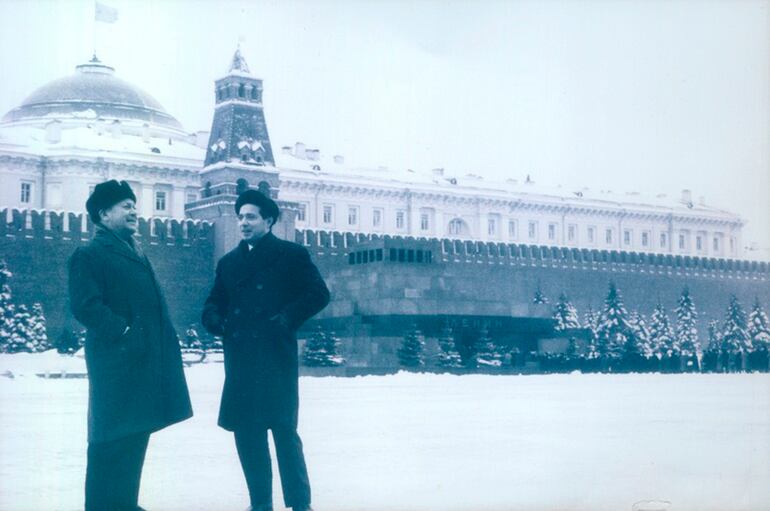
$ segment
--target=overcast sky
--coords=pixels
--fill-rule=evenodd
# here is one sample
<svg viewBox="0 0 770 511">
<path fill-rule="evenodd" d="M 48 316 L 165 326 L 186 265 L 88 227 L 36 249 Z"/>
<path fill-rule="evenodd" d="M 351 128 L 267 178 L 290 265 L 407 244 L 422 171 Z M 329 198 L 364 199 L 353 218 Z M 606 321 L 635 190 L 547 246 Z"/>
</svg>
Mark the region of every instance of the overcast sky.
<svg viewBox="0 0 770 511">
<path fill-rule="evenodd" d="M 117 75 L 149 92 L 190 131 L 209 130 L 213 112 L 213 80 L 224 75 L 239 40 L 252 72 L 264 80 L 264 105 L 273 148 L 301 141 L 326 153 L 342 154 L 353 164 L 424 169 L 443 167 L 451 174 L 474 173 L 496 179 L 526 177 L 547 184 L 678 195 L 682 187 L 746 218 L 745 242 L 756 241 L 764 251 L 753 254 L 770 258 L 770 0 L 740 1 L 420 1 L 325 1 L 103 0 L 120 11 L 116 24 L 98 24 L 94 38 L 93 1 L 0 0 L 0 112 L 11 110 L 39 85 L 68 74 L 91 56 L 95 39 L 99 58 L 116 68 Z"/>
</svg>

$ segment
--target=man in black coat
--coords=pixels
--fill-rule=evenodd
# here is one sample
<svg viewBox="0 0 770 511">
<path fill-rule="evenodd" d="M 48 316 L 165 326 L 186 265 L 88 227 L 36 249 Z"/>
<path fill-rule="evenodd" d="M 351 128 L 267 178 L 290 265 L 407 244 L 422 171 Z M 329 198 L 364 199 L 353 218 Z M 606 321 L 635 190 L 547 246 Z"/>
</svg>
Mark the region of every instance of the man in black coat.
<svg viewBox="0 0 770 511">
<path fill-rule="evenodd" d="M 95 237 L 85 246 L 77 249 L 69 260 L 69 298 L 73 314 L 87 329 L 85 355 L 89 379 L 88 435 L 85 507 L 87 511 L 136 510 L 142 469 L 150 433 L 191 417 L 192 411 L 183 369 L 178 339 L 169 317 L 166 303 L 150 262 L 133 239 L 137 224 L 134 193 L 126 182 L 112 180 L 97 185 L 85 205 L 95 226 Z"/>
<path fill-rule="evenodd" d="M 276 202 L 257 191 L 248 189 L 238 197 L 235 208 L 242 237 L 241 243 L 218 261 L 214 285 L 204 307 L 202 323 L 212 334 L 224 336 L 225 378 L 218 425 L 234 433 L 236 446 L 248 487 L 253 511 L 272 511 L 272 479 L 267 430 L 272 430 L 285 504 L 295 511 L 310 510 L 311 492 L 300 438 L 297 433 L 298 411 L 298 357 L 295 333 L 299 326 L 326 306 L 329 301 L 328 289 L 304 246 L 275 238 L 271 231 L 280 214 Z"/>
</svg>

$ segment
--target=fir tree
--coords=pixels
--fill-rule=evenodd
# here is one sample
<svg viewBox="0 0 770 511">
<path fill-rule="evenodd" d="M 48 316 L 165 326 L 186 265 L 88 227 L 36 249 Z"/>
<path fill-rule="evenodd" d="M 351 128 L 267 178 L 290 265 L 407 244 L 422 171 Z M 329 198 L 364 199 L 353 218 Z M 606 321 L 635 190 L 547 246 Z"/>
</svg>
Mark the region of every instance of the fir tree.
<svg viewBox="0 0 770 511">
<path fill-rule="evenodd" d="M 722 331 L 722 339 L 723 347 L 729 353 L 733 355 L 745 353 L 749 352 L 752 348 L 751 339 L 748 332 L 748 326 L 746 314 L 736 296 L 732 295 L 729 303 L 725 320 Z"/>
<path fill-rule="evenodd" d="M 31 351 L 36 352 L 41 352 L 51 349 L 51 344 L 48 339 L 46 325 L 46 321 L 42 306 L 40 303 L 34 303 L 32 309 L 30 321 L 31 323 Z"/>
<path fill-rule="evenodd" d="M 402 366 L 409 367 L 420 367 L 424 365 L 424 341 L 418 329 L 412 328 L 404 335 L 401 346 L 397 351 L 399 362 Z"/>
<path fill-rule="evenodd" d="M 204 350 L 204 344 L 200 337 L 197 330 L 194 325 L 190 325 L 186 330 L 183 345 L 186 349 L 193 350 Z"/>
<path fill-rule="evenodd" d="M 748 318 L 748 333 L 751 339 L 752 346 L 758 350 L 768 351 L 770 348 L 770 326 L 767 315 L 762 308 L 758 298 L 755 298 L 755 302 L 751 312 Z"/>
<path fill-rule="evenodd" d="M 493 341 L 486 326 L 480 330 L 475 346 L 475 363 L 477 367 L 500 367 L 502 364 L 502 355 Z"/>
<path fill-rule="evenodd" d="M 678 302 L 675 312 L 677 318 L 675 332 L 675 341 L 673 351 L 678 352 L 685 358 L 695 357 L 701 352 L 696 323 L 698 315 L 691 297 L 688 288 L 684 288 Z"/>
<path fill-rule="evenodd" d="M 554 309 L 553 318 L 556 321 L 555 330 L 560 331 L 568 329 L 580 328 L 580 325 L 577 312 L 575 308 L 564 293 L 561 293 L 558 301 Z"/>
<path fill-rule="evenodd" d="M 669 320 L 668 316 L 662 304 L 658 302 L 651 317 L 650 324 L 650 341 L 653 355 L 660 359 L 671 356 L 673 352 L 673 347 L 674 335 Z"/>
<path fill-rule="evenodd" d="M 654 351 L 650 337 L 651 337 L 649 328 L 647 326 L 644 316 L 636 312 L 634 312 L 629 315 L 628 323 L 631 330 L 634 341 L 634 345 L 633 350 L 646 359 L 651 359 L 654 355 Z"/>
<path fill-rule="evenodd" d="M 462 367 L 462 361 L 459 353 L 457 350 L 452 328 L 451 327 L 445 326 L 442 330 L 441 334 L 438 340 L 440 350 L 438 356 L 437 363 L 440 367 L 449 368 L 457 368 Z"/>
<path fill-rule="evenodd" d="M 708 371 L 717 371 L 721 352 L 722 344 L 720 336 L 720 332 L 719 325 L 717 320 L 710 320 L 707 328 L 708 340 L 703 356 L 703 368 Z"/>
<path fill-rule="evenodd" d="M 589 334 L 588 344 L 586 348 L 585 359 L 595 359 L 599 357 L 598 348 L 598 325 L 600 316 L 598 312 L 593 310 L 591 306 L 589 305 L 588 309 L 584 315 L 583 326 L 589 330 Z"/>
<path fill-rule="evenodd" d="M 542 292 L 538 284 L 538 287 L 534 295 L 533 300 L 533 304 L 546 304 L 548 303 L 548 299 Z"/>
<path fill-rule="evenodd" d="M 344 359 L 338 354 L 340 342 L 332 333 L 327 331 L 319 324 L 313 333 L 307 341 L 305 345 L 302 357 L 304 365 L 312 367 L 317 366 L 324 366 L 329 367 L 343 365 Z"/>
<path fill-rule="evenodd" d="M 6 262 L 0 259 L 0 351 L 7 351 L 7 346 L 10 342 L 14 326 L 15 307 L 11 301 L 11 291 L 9 281 L 13 274 L 9 271 Z"/>
<path fill-rule="evenodd" d="M 628 341 L 631 329 L 628 323 L 628 314 L 623 303 L 622 298 L 614 282 L 610 282 L 608 294 L 605 300 L 605 307 L 600 317 L 597 329 L 597 336 L 599 343 L 599 350 L 602 355 L 611 359 L 617 359 L 622 357 L 624 349 Z"/>
<path fill-rule="evenodd" d="M 81 340 L 80 336 L 74 331 L 65 328 L 59 337 L 56 342 L 56 348 L 58 353 L 63 354 L 71 355 L 77 352 L 82 347 L 84 339 Z"/>
<path fill-rule="evenodd" d="M 25 305 L 19 305 L 16 309 L 9 338 L 6 343 L 4 349 L 6 353 L 34 352 L 36 347 L 32 321 L 32 316 Z"/>
</svg>

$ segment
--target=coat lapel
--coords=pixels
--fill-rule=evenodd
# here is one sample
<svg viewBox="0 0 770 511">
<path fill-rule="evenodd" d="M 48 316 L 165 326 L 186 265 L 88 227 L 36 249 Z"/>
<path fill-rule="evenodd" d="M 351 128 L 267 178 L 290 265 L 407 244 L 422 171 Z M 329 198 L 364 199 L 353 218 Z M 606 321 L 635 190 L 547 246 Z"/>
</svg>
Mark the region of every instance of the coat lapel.
<svg viewBox="0 0 770 511">
<path fill-rule="evenodd" d="M 245 242 L 241 242 L 238 248 L 238 255 L 236 279 L 239 283 L 253 279 L 255 276 L 271 266 L 277 261 L 281 254 L 280 245 L 277 238 L 271 233 L 268 233 L 250 250 Z"/>
</svg>

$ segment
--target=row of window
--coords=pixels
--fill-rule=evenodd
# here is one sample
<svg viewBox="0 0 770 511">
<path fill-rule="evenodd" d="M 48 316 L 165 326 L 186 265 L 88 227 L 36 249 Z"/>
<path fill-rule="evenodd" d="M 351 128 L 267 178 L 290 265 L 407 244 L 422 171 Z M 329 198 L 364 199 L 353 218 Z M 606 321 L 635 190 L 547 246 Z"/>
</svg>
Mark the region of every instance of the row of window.
<svg viewBox="0 0 770 511">
<path fill-rule="evenodd" d="M 246 88 L 244 84 L 240 84 L 237 91 L 237 98 L 244 98 L 250 97 L 250 99 L 257 100 L 259 99 L 258 90 L 256 87 L 252 87 L 249 93 L 246 92 Z M 229 99 L 234 96 L 231 95 L 231 86 L 227 86 L 217 90 L 217 98 L 220 102 L 225 99 Z"/>
<path fill-rule="evenodd" d="M 666 232 L 659 233 L 656 246 L 654 244 L 651 231 L 641 231 L 638 244 L 647 249 L 668 249 L 670 241 Z M 453 219 L 448 226 L 448 234 L 457 236 L 471 234 L 467 225 L 462 219 Z M 348 206 L 347 225 L 353 227 L 360 227 L 360 209 L 356 206 Z M 322 225 L 332 226 L 334 222 L 334 205 L 327 204 L 322 207 Z M 599 229 L 595 226 L 586 226 L 585 231 L 585 241 L 589 244 L 597 244 L 599 240 Z M 384 218 L 384 210 L 376 207 L 372 212 L 372 229 L 383 228 Z M 527 225 L 527 238 L 532 241 L 539 241 L 539 222 L 530 220 Z M 695 236 L 696 251 L 702 253 L 706 251 L 708 235 L 704 230 Z M 566 243 L 573 244 L 578 242 L 578 224 L 567 224 Z M 557 223 L 547 223 L 546 240 L 559 244 Z M 633 229 L 623 229 L 622 246 L 628 248 L 633 248 L 635 244 Z M 720 253 L 723 249 L 723 234 L 717 233 L 711 239 L 711 252 Z M 487 234 L 491 237 L 497 237 L 499 219 L 490 216 L 487 225 Z M 603 234 L 604 243 L 609 246 L 616 246 L 615 229 L 605 228 Z M 678 249 L 684 251 L 689 250 L 689 232 L 678 233 Z M 431 230 L 431 215 L 427 213 L 420 213 L 420 231 L 427 231 Z M 510 220 L 508 224 L 508 235 L 511 240 L 519 239 L 518 221 Z M 406 212 L 399 209 L 396 213 L 396 229 L 404 229 Z M 301 203 L 299 209 L 298 222 L 307 222 L 307 203 Z M 732 254 L 735 249 L 735 239 L 730 237 L 730 250 Z"/>
<path fill-rule="evenodd" d="M 62 192 L 60 183 L 49 183 L 46 188 L 47 197 L 46 200 L 48 207 L 56 208 L 62 206 Z M 169 209 L 169 192 L 162 190 L 155 190 L 154 197 L 154 211 L 159 212 L 167 212 Z M 21 182 L 20 187 L 20 202 L 23 204 L 31 204 L 33 193 L 33 182 Z M 197 200 L 197 192 L 187 192 L 186 199 L 187 202 L 193 202 Z M 93 190 L 95 185 L 89 185 L 89 197 Z"/>
</svg>

